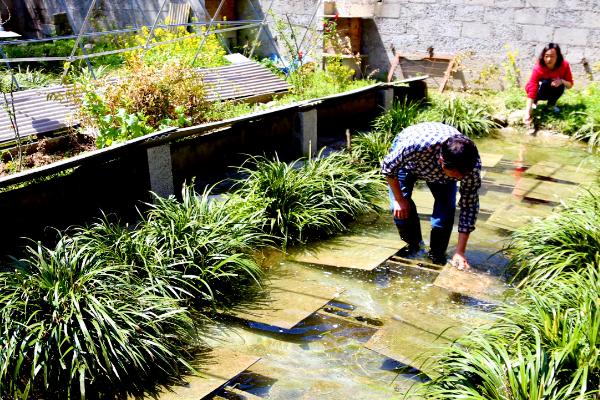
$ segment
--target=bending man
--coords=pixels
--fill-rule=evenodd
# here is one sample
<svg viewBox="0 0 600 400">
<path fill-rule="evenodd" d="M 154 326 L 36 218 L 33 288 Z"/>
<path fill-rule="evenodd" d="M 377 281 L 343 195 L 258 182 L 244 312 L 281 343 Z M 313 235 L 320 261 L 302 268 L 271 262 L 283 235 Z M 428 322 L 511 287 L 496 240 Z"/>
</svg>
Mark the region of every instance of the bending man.
<svg viewBox="0 0 600 400">
<path fill-rule="evenodd" d="M 465 253 L 470 232 L 474 230 L 479 208 L 479 196 L 481 164 L 477 148 L 471 140 L 452 127 L 441 123 L 429 122 L 411 126 L 400 132 L 393 141 L 391 152 L 384 158 L 381 171 L 385 176 L 390 188 L 390 199 L 394 220 L 401 237 L 408 245 L 402 250 L 403 256 L 410 256 L 419 252 L 423 243 L 418 215 L 415 204 L 411 198 L 414 185 L 418 179 L 424 180 L 431 191 L 435 200 L 431 221 L 431 231 L 429 256 L 434 264 L 446 264 L 446 252 L 453 226 L 456 206 L 457 181 L 461 181 L 460 188 L 460 212 L 458 228 L 459 236 L 455 253 L 451 263 L 459 269 L 470 269 Z"/>
</svg>

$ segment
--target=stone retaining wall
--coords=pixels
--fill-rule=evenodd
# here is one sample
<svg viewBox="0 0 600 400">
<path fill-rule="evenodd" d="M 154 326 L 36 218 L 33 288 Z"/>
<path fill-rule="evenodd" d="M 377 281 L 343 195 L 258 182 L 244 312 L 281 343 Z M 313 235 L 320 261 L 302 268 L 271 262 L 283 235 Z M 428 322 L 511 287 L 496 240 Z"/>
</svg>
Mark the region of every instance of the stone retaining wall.
<svg viewBox="0 0 600 400">
<path fill-rule="evenodd" d="M 521 81 L 527 79 L 534 62 L 544 45 L 552 41 L 560 44 L 579 81 L 588 79 L 581 61 L 584 57 L 592 66 L 600 62 L 600 0 L 388 0 L 376 1 L 346 0 L 337 3 L 351 3 L 370 4 L 373 8 L 374 19 L 363 19 L 363 38 L 362 53 L 368 55 L 368 63 L 371 69 L 378 69 L 386 74 L 392 54 L 392 46 L 400 53 L 424 53 L 429 46 L 433 46 L 435 52 L 441 54 L 464 54 L 463 63 L 467 77 L 471 81 L 479 76 L 479 71 L 493 63 L 499 66 L 507 60 L 507 46 L 518 53 L 517 59 L 521 72 Z M 276 13 L 292 13 L 296 22 L 307 23 L 319 1 L 309 0 L 294 2 L 275 0 L 273 8 Z M 271 0 L 262 0 L 265 8 Z M 470 50 L 473 54 L 467 55 Z"/>
</svg>

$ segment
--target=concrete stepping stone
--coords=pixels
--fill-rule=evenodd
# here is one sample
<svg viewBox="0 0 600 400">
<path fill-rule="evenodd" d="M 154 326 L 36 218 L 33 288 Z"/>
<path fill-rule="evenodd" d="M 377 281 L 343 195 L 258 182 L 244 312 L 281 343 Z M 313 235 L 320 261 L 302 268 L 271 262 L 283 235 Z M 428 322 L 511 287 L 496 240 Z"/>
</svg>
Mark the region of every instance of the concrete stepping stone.
<svg viewBox="0 0 600 400">
<path fill-rule="evenodd" d="M 442 270 L 434 282 L 435 286 L 445 289 L 451 292 L 467 296 L 484 302 L 497 303 L 502 296 L 506 288 L 503 282 L 497 277 L 484 273 L 479 272 L 475 270 L 467 271 L 462 271 L 447 264 Z"/>
<path fill-rule="evenodd" d="M 452 340 L 438 333 L 432 333 L 422 329 L 415 325 L 410 323 L 394 320 L 383 328 L 377 331 L 365 345 L 366 348 L 391 359 L 398 361 L 408 366 L 418 369 L 431 378 L 436 378 L 439 374 L 435 367 L 435 357 L 441 353 L 445 347 L 451 344 Z"/>
<path fill-rule="evenodd" d="M 487 168 L 491 168 L 497 165 L 503 157 L 503 155 L 501 154 L 485 153 L 479 153 L 481 159 L 482 165 L 482 167 Z"/>
<path fill-rule="evenodd" d="M 396 253 L 404 244 L 399 237 L 396 239 L 366 235 L 343 235 L 319 243 L 309 248 L 303 248 L 292 252 L 288 258 L 293 261 L 333 267 L 345 268 L 369 271 L 373 270 L 382 264 L 390 257 Z"/>
<path fill-rule="evenodd" d="M 182 386 L 175 386 L 161 390 L 158 396 L 158 400 L 198 400 L 206 397 L 223 386 L 228 382 L 260 360 L 259 357 L 244 354 L 228 349 L 215 349 L 210 353 L 209 358 L 204 368 L 199 371 L 199 375 L 191 376 L 184 378 L 187 383 Z"/>
<path fill-rule="evenodd" d="M 265 298 L 252 305 L 246 305 L 242 308 L 233 311 L 228 314 L 250 322 L 259 323 L 283 329 L 289 330 L 320 309 L 343 292 L 344 288 L 326 286 L 314 281 L 302 281 L 292 278 L 277 278 L 270 281 L 265 294 Z"/>
<path fill-rule="evenodd" d="M 591 183 L 596 179 L 597 173 L 591 170 L 569 165 L 565 165 L 558 163 L 546 161 L 542 161 L 535 164 L 526 170 L 527 174 L 534 175 L 581 184 L 587 184 Z"/>
<path fill-rule="evenodd" d="M 547 216 L 551 213 L 552 208 L 547 206 L 531 205 L 523 203 L 518 203 L 514 204 L 506 204 L 495 211 L 485 223 L 491 226 L 511 231 L 514 231 L 530 223 L 535 218 L 542 218 Z"/>
<path fill-rule="evenodd" d="M 514 196 L 550 202 L 556 202 L 568 199 L 574 196 L 579 190 L 579 186 L 547 181 L 543 181 L 529 178 L 521 178 L 516 181 L 515 186 L 512 192 Z"/>
</svg>

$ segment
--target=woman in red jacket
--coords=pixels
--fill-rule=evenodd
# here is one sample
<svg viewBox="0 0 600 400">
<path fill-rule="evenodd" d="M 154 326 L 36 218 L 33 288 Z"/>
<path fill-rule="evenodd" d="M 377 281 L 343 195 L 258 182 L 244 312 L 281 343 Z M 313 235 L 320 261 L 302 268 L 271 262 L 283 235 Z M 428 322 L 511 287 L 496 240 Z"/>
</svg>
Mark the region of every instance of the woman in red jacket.
<svg viewBox="0 0 600 400">
<path fill-rule="evenodd" d="M 549 106 L 554 106 L 554 111 L 559 112 L 556 102 L 563 93 L 566 87 L 568 89 L 573 86 L 573 80 L 571 70 L 568 62 L 564 59 L 558 44 L 553 43 L 549 43 L 541 53 L 537 64 L 534 68 L 525 89 L 527 93 L 527 101 L 525 110 L 524 121 L 526 125 L 530 125 L 532 121 L 531 112 L 538 100 L 547 100 Z"/>
</svg>

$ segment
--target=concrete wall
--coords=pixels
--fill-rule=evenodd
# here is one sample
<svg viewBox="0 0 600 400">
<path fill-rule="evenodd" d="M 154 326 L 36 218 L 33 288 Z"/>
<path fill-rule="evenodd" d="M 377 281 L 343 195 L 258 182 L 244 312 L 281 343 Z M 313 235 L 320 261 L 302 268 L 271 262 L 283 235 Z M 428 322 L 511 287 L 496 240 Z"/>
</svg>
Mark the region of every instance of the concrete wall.
<svg viewBox="0 0 600 400">
<path fill-rule="evenodd" d="M 47 227 L 52 227 L 62 230 L 69 226 L 86 224 L 101 216 L 101 210 L 108 214 L 116 214 L 124 221 L 134 221 L 139 216 L 136 208 L 144 208 L 143 202 L 151 202 L 150 189 L 164 196 L 180 192 L 183 182 L 196 178 L 199 190 L 225 178 L 235 165 L 240 165 L 249 154 L 271 156 L 276 152 L 281 160 L 291 160 L 300 157 L 308 147 L 315 153 L 318 147 L 343 141 L 345 129 L 365 127 L 383 110 L 381 99 L 392 90 L 399 98 L 422 99 L 425 95 L 423 82 L 414 82 L 404 87 L 390 87 L 380 84 L 352 92 L 320 99 L 312 104 L 294 104 L 273 110 L 225 121 L 156 133 L 42 168 L 0 178 L 0 212 L 4 229 L 0 230 L 0 262 L 4 254 L 14 254 L 18 245 L 24 244 L 23 236 L 50 243 L 56 236 L 56 231 Z M 305 113 L 311 113 L 312 120 L 302 125 L 299 120 L 306 122 Z"/>
<path fill-rule="evenodd" d="M 479 70 L 494 63 L 500 66 L 507 58 L 505 45 L 518 52 L 518 61 L 523 79 L 527 79 L 534 62 L 544 45 L 551 41 L 559 43 L 573 67 L 574 74 L 581 78 L 585 73 L 581 62 L 584 57 L 593 65 L 600 62 L 600 0 L 384 0 L 380 2 L 365 0 L 337 1 L 342 4 L 353 3 L 372 6 L 374 18 L 363 20 L 363 54 L 367 55 L 370 70 L 379 69 L 382 73 L 388 70 L 393 47 L 401 53 L 424 53 L 430 45 L 437 54 L 449 53 L 454 54 L 472 51 L 473 55 L 463 58 L 466 76 L 471 80 L 479 76 Z M 307 24 L 318 0 L 291 2 L 285 0 L 274 0 L 273 10 L 281 15 L 290 14 L 295 22 Z M 264 0 L 262 4 L 265 8 L 270 1 Z"/>
</svg>

